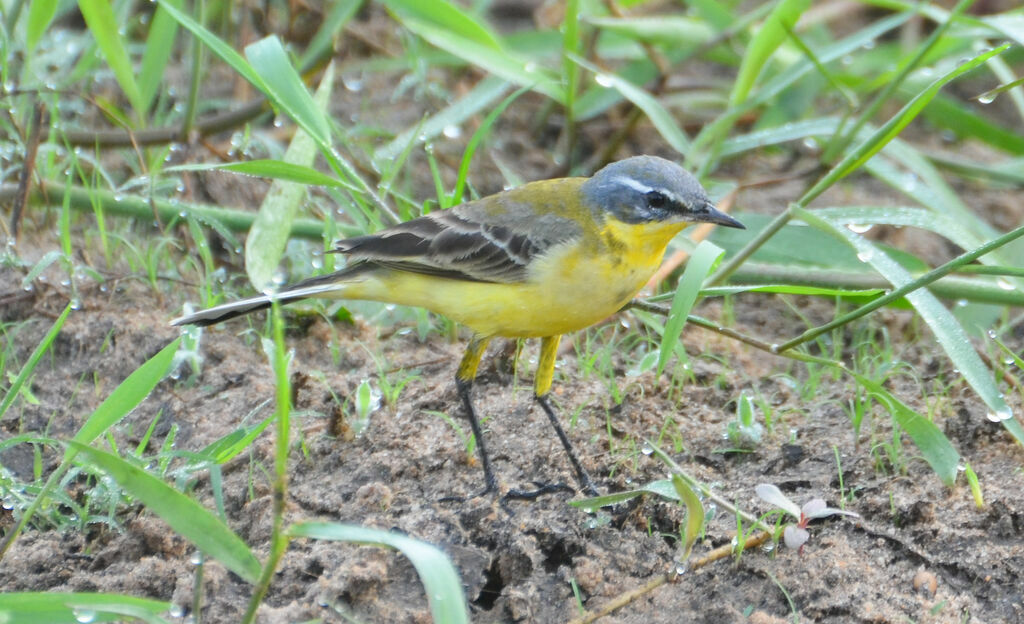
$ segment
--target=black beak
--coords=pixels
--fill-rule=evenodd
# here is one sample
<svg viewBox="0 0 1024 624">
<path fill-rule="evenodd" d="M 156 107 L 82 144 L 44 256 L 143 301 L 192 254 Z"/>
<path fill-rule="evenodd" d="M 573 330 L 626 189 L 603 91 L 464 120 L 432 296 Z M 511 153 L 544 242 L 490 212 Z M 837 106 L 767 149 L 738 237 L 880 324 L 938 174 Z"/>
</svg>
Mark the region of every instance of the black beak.
<svg viewBox="0 0 1024 624">
<path fill-rule="evenodd" d="M 703 222 L 741 229 L 747 229 L 741 222 L 727 214 L 719 210 L 711 203 L 707 201 L 703 210 L 694 214 L 692 219 L 696 222 Z"/>
</svg>

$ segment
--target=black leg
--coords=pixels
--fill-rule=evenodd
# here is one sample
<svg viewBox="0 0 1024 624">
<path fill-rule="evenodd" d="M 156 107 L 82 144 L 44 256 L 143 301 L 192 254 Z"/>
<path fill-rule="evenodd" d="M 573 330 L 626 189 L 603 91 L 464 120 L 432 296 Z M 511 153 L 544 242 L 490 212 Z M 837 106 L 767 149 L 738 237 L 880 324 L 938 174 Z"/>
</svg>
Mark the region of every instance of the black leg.
<svg viewBox="0 0 1024 624">
<path fill-rule="evenodd" d="M 471 427 L 484 473 L 485 485 L 484 489 L 471 497 L 481 496 L 497 491 L 497 481 L 491 465 L 479 419 L 471 399 L 471 390 L 480 360 L 487 345 L 488 339 L 477 336 L 468 345 L 459 367 L 456 377 L 457 390 Z M 535 397 L 547 416 L 568 456 L 583 492 L 593 497 L 599 494 L 590 477 L 582 466 L 548 399 L 548 394 L 551 384 L 559 337 L 544 337 L 535 382 Z M 572 493 L 574 489 L 563 483 L 535 483 L 537 490 L 509 490 L 500 500 L 502 507 L 511 512 L 505 504 L 510 499 L 534 499 L 545 494 L 563 491 Z M 462 502 L 467 498 L 451 496 L 440 500 Z"/>
<path fill-rule="evenodd" d="M 589 495 L 596 496 L 598 492 L 589 476 L 580 463 L 573 449 L 570 441 L 563 429 L 548 399 L 548 394 L 552 384 L 554 370 L 560 336 L 543 337 L 535 381 L 535 398 L 542 407 L 555 431 L 567 454 L 583 491 Z"/>
<path fill-rule="evenodd" d="M 556 414 L 548 399 L 547 394 L 542 396 L 537 396 L 536 399 L 548 416 L 549 420 L 564 448 L 577 477 L 579 483 L 583 491 L 591 496 L 597 496 L 599 493 L 588 474 L 582 466 L 577 456 L 567 435 L 562 427 Z"/>
<path fill-rule="evenodd" d="M 474 337 L 468 345 L 456 375 L 456 385 L 459 396 L 467 415 L 484 472 L 485 486 L 483 490 L 469 497 L 459 497 L 451 496 L 442 498 L 441 502 L 462 502 L 469 499 L 497 491 L 497 482 L 491 466 L 479 419 L 471 401 L 471 390 L 479 363 L 488 342 L 489 338 Z"/>
<path fill-rule="evenodd" d="M 482 496 L 497 490 L 497 482 L 490 461 L 478 416 L 472 404 L 470 394 L 472 383 L 457 380 L 457 388 L 469 421 L 484 473 L 485 488 L 473 496 Z"/>
</svg>

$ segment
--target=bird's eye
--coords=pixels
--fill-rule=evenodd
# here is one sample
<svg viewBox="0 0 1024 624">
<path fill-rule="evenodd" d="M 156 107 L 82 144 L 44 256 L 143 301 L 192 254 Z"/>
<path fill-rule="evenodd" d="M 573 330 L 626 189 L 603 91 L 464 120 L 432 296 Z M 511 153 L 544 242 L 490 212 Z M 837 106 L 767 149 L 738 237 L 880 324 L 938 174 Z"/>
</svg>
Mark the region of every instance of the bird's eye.
<svg viewBox="0 0 1024 624">
<path fill-rule="evenodd" d="M 645 195 L 648 206 L 655 208 L 661 208 L 666 206 L 669 202 L 669 198 L 662 192 L 655 190 L 650 190 Z"/>
</svg>

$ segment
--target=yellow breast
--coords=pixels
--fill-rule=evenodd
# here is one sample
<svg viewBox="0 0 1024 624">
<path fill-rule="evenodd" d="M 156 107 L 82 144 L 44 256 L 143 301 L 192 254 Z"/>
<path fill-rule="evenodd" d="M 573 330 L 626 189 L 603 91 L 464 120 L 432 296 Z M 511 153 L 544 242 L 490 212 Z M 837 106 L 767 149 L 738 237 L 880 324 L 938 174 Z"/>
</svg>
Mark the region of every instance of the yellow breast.
<svg viewBox="0 0 1024 624">
<path fill-rule="evenodd" d="M 531 263 L 527 280 L 514 284 L 470 282 L 401 271 L 384 271 L 348 288 L 342 297 L 380 300 L 430 309 L 470 328 L 481 336 L 536 337 L 557 335 L 573 332 L 597 323 L 618 311 L 638 292 L 659 266 L 668 242 L 687 224 L 681 223 L 657 223 L 629 224 L 609 219 L 601 230 L 555 247 Z"/>
</svg>

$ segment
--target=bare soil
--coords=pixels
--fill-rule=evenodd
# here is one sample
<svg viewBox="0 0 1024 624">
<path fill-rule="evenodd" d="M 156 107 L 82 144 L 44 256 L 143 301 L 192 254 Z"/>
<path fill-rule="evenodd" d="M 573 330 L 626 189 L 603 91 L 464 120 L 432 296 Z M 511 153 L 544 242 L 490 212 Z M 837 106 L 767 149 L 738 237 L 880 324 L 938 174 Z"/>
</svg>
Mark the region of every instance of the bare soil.
<svg viewBox="0 0 1024 624">
<path fill-rule="evenodd" d="M 985 418 L 982 405 L 962 387 L 954 387 L 936 419 L 969 459 L 985 485 L 986 507 L 978 509 L 964 486 L 949 491 L 905 445 L 906 472 L 892 475 L 869 445 L 886 441 L 891 423 L 877 414 L 857 445 L 843 409 L 849 387 L 826 379 L 809 400 L 795 394 L 784 362 L 692 328 L 685 337 L 698 381 L 669 396 L 669 380 L 646 373 L 623 384 L 625 400 L 615 406 L 601 378 L 581 379 L 572 343 L 563 348 L 557 398 L 563 414 L 579 413 L 570 434 L 584 463 L 606 493 L 664 477 L 665 466 L 636 450 L 644 437 L 681 441 L 675 460 L 748 511 L 768 511 L 752 492 L 757 483 L 775 483 L 798 502 L 820 495 L 836 507 L 840 490 L 835 451 L 841 456 L 843 485 L 860 517 L 812 524 L 812 539 L 802 551 L 755 549 L 684 575 L 613 613 L 606 622 L 664 622 L 806 621 L 827 622 L 1020 622 L 1024 616 L 1021 577 L 1024 572 L 1022 451 Z M 469 495 L 482 487 L 482 473 L 450 426 L 431 410 L 461 417 L 451 378 L 461 347 L 435 338 L 422 343 L 407 331 L 380 338 L 379 328 L 361 323 L 331 326 L 317 319 L 289 333 L 296 374 L 309 377 L 297 392 L 297 432 L 303 447 L 293 450 L 288 520 L 323 519 L 395 530 L 441 546 L 456 562 L 477 622 L 565 622 L 580 614 L 572 583 L 589 610 L 676 567 L 681 508 L 655 498 L 591 515 L 567 505 L 568 493 L 510 504 L 511 514 L 488 495 L 459 503 L 438 501 L 446 495 Z M 5 437 L 24 430 L 67 438 L 112 387 L 175 336 L 161 303 L 145 288 L 130 285 L 116 292 L 94 293 L 70 319 L 31 388 L 41 402 L 2 422 Z M 120 530 L 91 525 L 83 532 L 30 531 L 21 537 L 0 570 L 3 590 L 110 591 L 192 603 L 193 548 L 151 515 L 136 508 L 119 515 Z M 344 544 L 298 541 L 289 549 L 261 614 L 261 621 L 423 622 L 430 620 L 421 585 L 411 565 L 395 552 Z M 175 449 L 196 451 L 239 426 L 268 416 L 274 381 L 261 349 L 239 333 L 247 323 L 234 322 L 203 335 L 203 374 L 196 384 L 166 379 L 125 424 L 122 443 L 135 444 L 159 412 L 155 446 L 175 427 Z M 531 399 L 527 348 L 517 376 L 487 365 L 474 393 L 503 487 L 521 487 L 535 480 L 572 482 L 572 474 L 545 417 Z M 270 531 L 269 471 L 273 438 L 267 431 L 249 455 L 224 466 L 225 505 L 230 525 L 262 556 Z M 415 374 L 394 405 L 381 407 L 359 437 L 338 436 L 331 391 L 347 397 L 361 380 L 378 378 L 382 353 L 386 372 Z M 724 425 L 732 416 L 734 399 L 744 388 L 768 397 L 781 418 L 754 453 L 722 453 Z M 232 622 L 240 616 L 251 588 L 212 560 L 205 564 L 204 622 Z M 62 299 L 55 292 L 7 309 L 6 319 L 34 319 L 17 337 L 19 356 L 25 356 L 43 334 Z M 738 298 L 733 309 L 740 330 L 782 333 L 793 318 L 779 307 L 752 296 Z M 709 523 L 696 555 L 732 540 L 736 519 L 721 512 Z M 912 363 L 927 387 L 930 371 L 942 366 L 930 347 L 900 346 L 899 357 Z M 32 455 L 23 445 L 2 453 L 3 465 L 23 477 L 32 473 Z M 924 413 L 926 399 L 907 375 L 893 379 L 893 391 Z M 203 479 L 198 496 L 212 507 L 209 483 Z M 336 363 L 323 344 L 333 339 L 341 353 Z M 894 328 L 907 319 L 901 314 L 890 314 Z M 58 459 L 50 452 L 43 462 L 49 470 Z M 715 317 L 717 303 L 701 312 Z"/>
</svg>

